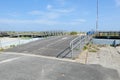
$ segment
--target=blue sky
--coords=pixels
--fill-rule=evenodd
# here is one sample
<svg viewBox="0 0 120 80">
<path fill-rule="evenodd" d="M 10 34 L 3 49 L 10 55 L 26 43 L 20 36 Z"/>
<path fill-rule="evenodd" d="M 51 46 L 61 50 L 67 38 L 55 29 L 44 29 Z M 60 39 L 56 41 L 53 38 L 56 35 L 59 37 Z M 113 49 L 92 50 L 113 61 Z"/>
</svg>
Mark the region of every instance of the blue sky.
<svg viewBox="0 0 120 80">
<path fill-rule="evenodd" d="M 0 0 L 0 30 L 3 31 L 37 31 L 56 30 L 75 31 L 86 31 L 93 30 L 95 29 L 96 19 L 96 0 Z M 106 30 L 104 31 L 111 30 L 120 30 L 120 0 L 99 0 L 99 25 L 98 30 Z"/>
</svg>

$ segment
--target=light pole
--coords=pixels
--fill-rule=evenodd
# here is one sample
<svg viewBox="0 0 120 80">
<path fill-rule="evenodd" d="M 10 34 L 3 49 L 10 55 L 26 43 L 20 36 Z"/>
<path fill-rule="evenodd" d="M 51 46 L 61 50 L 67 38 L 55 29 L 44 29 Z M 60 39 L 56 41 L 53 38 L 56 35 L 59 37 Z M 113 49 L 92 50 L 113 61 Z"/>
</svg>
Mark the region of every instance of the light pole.
<svg viewBox="0 0 120 80">
<path fill-rule="evenodd" d="M 97 13 L 96 24 L 96 33 L 98 30 L 98 17 L 99 19 L 98 14 L 99 11 L 98 8 L 99 10 L 98 6 L 99 8 L 98 0 L 97 1 Z"/>
<path fill-rule="evenodd" d="M 20 44 L 20 37 L 18 32 L 17 32 L 18 44 L 19 46 Z"/>
<path fill-rule="evenodd" d="M 2 41 L 0 37 L 0 47 L 2 50 Z"/>
</svg>

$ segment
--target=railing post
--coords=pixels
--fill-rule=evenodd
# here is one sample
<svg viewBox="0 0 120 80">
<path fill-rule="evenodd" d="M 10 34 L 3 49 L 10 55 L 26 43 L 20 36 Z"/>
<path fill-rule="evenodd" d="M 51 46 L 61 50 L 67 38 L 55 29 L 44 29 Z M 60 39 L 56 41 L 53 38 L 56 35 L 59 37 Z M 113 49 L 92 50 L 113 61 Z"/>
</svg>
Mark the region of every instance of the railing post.
<svg viewBox="0 0 120 80">
<path fill-rule="evenodd" d="M 73 42 L 72 40 L 70 44 L 71 53 L 71 57 L 73 60 Z"/>
<path fill-rule="evenodd" d="M 74 48 L 79 47 L 81 52 L 83 47 L 86 43 L 90 43 L 89 42 L 92 37 L 91 35 L 88 35 L 84 36 L 78 37 L 74 39 L 70 42 L 71 57 L 73 60 L 73 52 Z M 75 44 L 74 45 L 74 43 L 75 43 Z"/>
<path fill-rule="evenodd" d="M 17 34 L 18 42 L 18 44 L 16 45 L 20 46 L 20 37 L 18 32 L 15 34 Z"/>
<path fill-rule="evenodd" d="M 71 55 L 72 60 L 73 58 L 73 50 L 72 48 Z"/>
</svg>

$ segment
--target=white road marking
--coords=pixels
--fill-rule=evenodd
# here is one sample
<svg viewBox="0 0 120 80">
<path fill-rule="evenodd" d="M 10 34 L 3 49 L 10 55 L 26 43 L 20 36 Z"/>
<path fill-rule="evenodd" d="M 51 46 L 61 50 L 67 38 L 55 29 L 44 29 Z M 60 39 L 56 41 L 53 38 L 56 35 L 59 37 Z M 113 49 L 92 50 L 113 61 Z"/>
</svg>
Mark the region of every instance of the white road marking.
<svg viewBox="0 0 120 80">
<path fill-rule="evenodd" d="M 14 58 L 8 59 L 1 61 L 0 60 L 0 64 L 10 62 L 20 58 L 21 57 L 18 57 Z"/>
<path fill-rule="evenodd" d="M 64 37 L 66 38 L 61 38 L 64 40 L 68 38 L 69 37 Z"/>
<path fill-rule="evenodd" d="M 76 60 L 64 59 L 62 57 L 62 59 L 54 57 L 47 56 L 39 55 L 31 54 L 21 53 L 9 52 L 4 52 L 4 54 L 11 54 L 18 55 L 27 56 L 36 57 L 49 59 L 55 60 L 66 61 L 71 62 L 80 63 L 75 61 Z"/>
</svg>

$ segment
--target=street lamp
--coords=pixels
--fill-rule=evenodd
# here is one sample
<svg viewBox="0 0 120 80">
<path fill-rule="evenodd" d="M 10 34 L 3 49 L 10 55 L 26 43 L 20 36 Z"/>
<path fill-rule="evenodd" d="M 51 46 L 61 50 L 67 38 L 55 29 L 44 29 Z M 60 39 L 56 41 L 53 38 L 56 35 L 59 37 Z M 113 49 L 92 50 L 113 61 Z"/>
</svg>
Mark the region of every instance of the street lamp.
<svg viewBox="0 0 120 80">
<path fill-rule="evenodd" d="M 16 31 L 18 40 L 18 45 L 20 45 L 20 39 L 18 31 L 17 33 Z"/>
<path fill-rule="evenodd" d="M 2 41 L 0 37 L 0 47 L 2 50 Z"/>
</svg>

